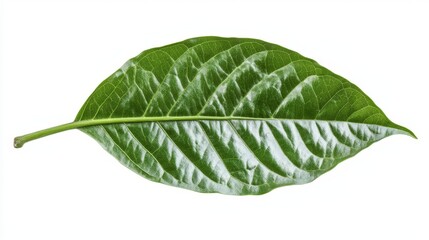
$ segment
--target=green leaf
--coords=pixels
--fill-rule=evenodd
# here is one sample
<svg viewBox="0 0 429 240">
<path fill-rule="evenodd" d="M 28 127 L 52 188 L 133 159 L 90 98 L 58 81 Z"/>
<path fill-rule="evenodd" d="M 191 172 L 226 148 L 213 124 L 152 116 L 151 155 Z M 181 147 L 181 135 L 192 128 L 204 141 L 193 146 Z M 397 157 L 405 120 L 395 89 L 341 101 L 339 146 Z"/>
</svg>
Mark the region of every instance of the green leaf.
<svg viewBox="0 0 429 240">
<path fill-rule="evenodd" d="M 74 122 L 20 137 L 15 139 L 15 146 L 20 147 L 27 141 L 64 130 L 78 128 L 95 139 L 124 165 L 146 178 L 153 181 L 201 192 L 214 192 L 240 195 L 265 193 L 279 186 L 308 183 L 373 143 L 392 134 L 405 134 L 415 137 L 411 131 L 390 121 L 371 99 L 356 86 L 310 59 L 280 46 L 255 39 L 201 37 L 145 51 L 129 61 L 99 85 L 82 107 Z"/>
</svg>

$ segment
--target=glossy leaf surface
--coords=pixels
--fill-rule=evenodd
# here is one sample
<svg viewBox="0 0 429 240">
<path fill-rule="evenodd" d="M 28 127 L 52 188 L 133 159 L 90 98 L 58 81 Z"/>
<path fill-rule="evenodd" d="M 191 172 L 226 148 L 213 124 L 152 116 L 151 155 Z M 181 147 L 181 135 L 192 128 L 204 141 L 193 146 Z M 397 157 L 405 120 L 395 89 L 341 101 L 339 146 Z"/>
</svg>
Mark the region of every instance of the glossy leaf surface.
<svg viewBox="0 0 429 240">
<path fill-rule="evenodd" d="M 166 46 L 145 51 L 129 61 L 102 83 L 88 99 L 76 117 L 75 122 L 95 122 L 80 129 L 95 139 L 124 165 L 150 180 L 202 192 L 215 192 L 240 195 L 265 193 L 279 186 L 307 183 L 329 170 L 345 159 L 350 157 L 382 138 L 399 133 L 413 135 L 410 131 L 390 121 L 368 96 L 352 83 L 321 66 L 316 62 L 280 46 L 253 39 L 204 37 L 192 39 Z M 97 120 L 103 120 L 103 124 L 97 124 Z"/>
</svg>

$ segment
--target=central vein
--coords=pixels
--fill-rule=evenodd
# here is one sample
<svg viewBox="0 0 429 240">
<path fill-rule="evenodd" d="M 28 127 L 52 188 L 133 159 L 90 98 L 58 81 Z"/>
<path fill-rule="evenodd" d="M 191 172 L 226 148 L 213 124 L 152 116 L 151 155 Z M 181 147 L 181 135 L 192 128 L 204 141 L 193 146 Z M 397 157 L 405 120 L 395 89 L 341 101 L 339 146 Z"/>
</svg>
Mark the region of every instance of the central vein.
<svg viewBox="0 0 429 240">
<path fill-rule="evenodd" d="M 130 123 L 153 122 L 180 121 L 187 121 L 210 120 L 219 120 L 217 121 L 226 120 L 269 120 L 265 118 L 254 118 L 246 117 L 226 116 L 221 117 L 213 116 L 198 116 L 168 116 L 146 117 L 130 117 L 116 118 L 94 119 L 77 121 L 49 128 L 28 134 L 21 136 L 15 138 L 14 145 L 17 149 L 21 147 L 27 142 L 53 134 L 73 129 L 93 126 L 111 124 Z"/>
<path fill-rule="evenodd" d="M 243 117 L 237 116 L 203 116 L 198 115 L 194 116 L 171 116 L 141 117 L 132 117 L 112 118 L 96 119 L 82 120 L 60 125 L 35 132 L 17 137 L 14 140 L 14 144 L 15 148 L 20 148 L 27 142 L 53 134 L 73 129 L 102 125 L 114 124 L 129 123 L 157 122 L 180 121 L 202 121 L 206 120 L 215 121 L 242 120 L 267 121 L 274 120 L 308 121 L 319 121 L 342 122 L 340 121 L 309 119 L 294 119 L 272 118 Z M 383 127 L 392 128 L 408 135 L 415 137 L 408 129 L 399 128 L 396 126 L 389 126 L 377 125 Z M 375 125 L 373 124 L 364 124 L 367 125 Z"/>
</svg>

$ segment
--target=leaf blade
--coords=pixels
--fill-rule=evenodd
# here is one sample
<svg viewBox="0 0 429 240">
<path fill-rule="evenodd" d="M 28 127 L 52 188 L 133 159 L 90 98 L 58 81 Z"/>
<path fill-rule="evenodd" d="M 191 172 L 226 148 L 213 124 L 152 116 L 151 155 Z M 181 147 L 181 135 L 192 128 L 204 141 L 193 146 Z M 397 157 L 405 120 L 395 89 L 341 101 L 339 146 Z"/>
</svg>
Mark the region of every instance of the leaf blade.
<svg viewBox="0 0 429 240">
<path fill-rule="evenodd" d="M 149 180 L 201 192 L 214 192 L 239 195 L 262 194 L 280 186 L 310 182 L 348 158 L 383 138 L 395 134 L 404 134 L 416 137 L 411 131 L 390 121 L 376 104 L 356 86 L 310 59 L 277 45 L 253 39 L 201 37 L 145 51 L 128 62 L 99 85 L 84 104 L 73 122 L 31 135 L 17 138 L 15 144 L 22 145 L 26 140 L 78 127 L 99 142 L 104 148 L 126 166 Z"/>
</svg>

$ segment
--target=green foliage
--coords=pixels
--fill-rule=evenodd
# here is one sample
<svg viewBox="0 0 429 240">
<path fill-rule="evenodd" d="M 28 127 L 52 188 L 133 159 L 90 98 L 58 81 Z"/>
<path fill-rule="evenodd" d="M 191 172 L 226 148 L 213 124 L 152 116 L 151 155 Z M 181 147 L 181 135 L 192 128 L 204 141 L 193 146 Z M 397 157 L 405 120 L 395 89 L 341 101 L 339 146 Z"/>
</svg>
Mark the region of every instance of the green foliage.
<svg viewBox="0 0 429 240">
<path fill-rule="evenodd" d="M 405 134 L 414 136 L 411 131 L 390 121 L 368 96 L 352 83 L 321 66 L 315 61 L 277 45 L 253 39 L 201 37 L 145 51 L 128 62 L 99 85 L 80 110 L 74 122 L 64 128 L 79 128 L 95 139 L 124 165 L 150 180 L 202 192 L 215 192 L 240 195 L 265 193 L 279 186 L 308 183 L 373 143 L 392 134 Z"/>
</svg>

